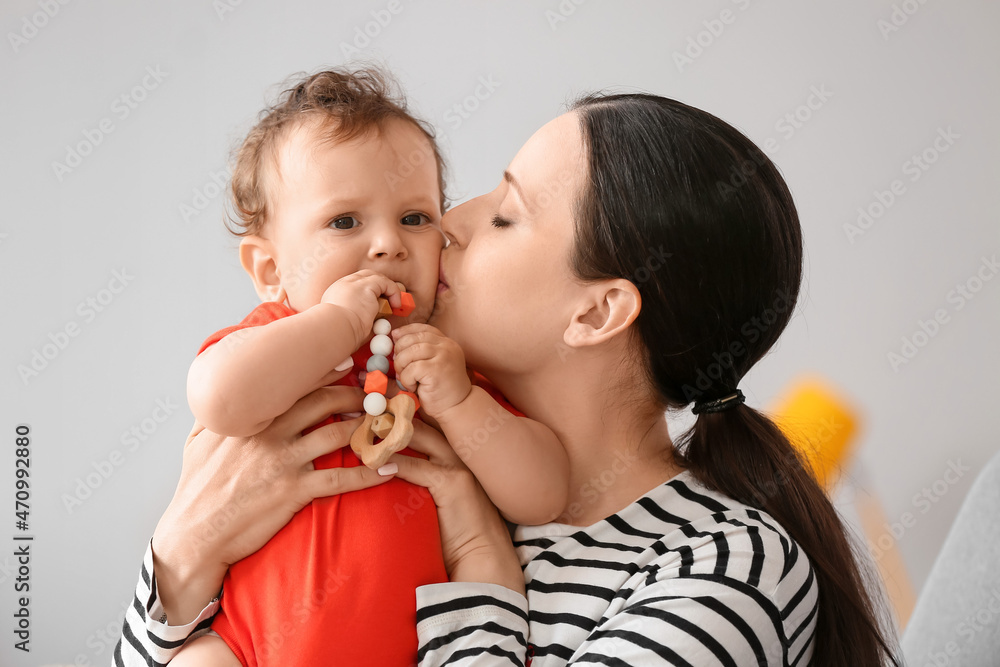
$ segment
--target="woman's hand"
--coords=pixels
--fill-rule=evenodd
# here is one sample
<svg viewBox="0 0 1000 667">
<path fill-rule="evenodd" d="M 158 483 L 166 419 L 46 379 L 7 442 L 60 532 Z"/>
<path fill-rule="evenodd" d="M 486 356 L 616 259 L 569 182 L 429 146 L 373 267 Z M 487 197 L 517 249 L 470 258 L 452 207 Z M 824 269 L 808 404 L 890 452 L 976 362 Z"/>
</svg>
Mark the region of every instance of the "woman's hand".
<svg viewBox="0 0 1000 667">
<path fill-rule="evenodd" d="M 317 457 L 347 445 L 360 419 L 327 425 L 301 437 L 300 432 L 331 414 L 358 411 L 362 408 L 363 394 L 359 389 L 347 387 L 325 387 L 308 394 L 256 436 L 229 439 L 206 430 L 196 424 L 185 446 L 181 475 L 175 494 L 154 532 L 152 545 L 158 592 L 171 625 L 183 625 L 194 619 L 205 605 L 217 595 L 229 565 L 257 551 L 289 521 L 295 513 L 316 498 L 374 486 L 389 480 L 364 466 L 315 470 L 311 462 Z"/>
<path fill-rule="evenodd" d="M 523 574 L 505 523 L 474 476 L 459 458 L 442 434 L 425 423 L 415 422 L 413 437 L 408 447 L 428 456 L 428 460 L 396 454 L 389 460 L 398 467 L 397 477 L 429 489 L 437 507 L 443 553 L 447 573 L 451 582 L 475 582 L 500 584 L 523 595 L 525 591 Z"/>
</svg>

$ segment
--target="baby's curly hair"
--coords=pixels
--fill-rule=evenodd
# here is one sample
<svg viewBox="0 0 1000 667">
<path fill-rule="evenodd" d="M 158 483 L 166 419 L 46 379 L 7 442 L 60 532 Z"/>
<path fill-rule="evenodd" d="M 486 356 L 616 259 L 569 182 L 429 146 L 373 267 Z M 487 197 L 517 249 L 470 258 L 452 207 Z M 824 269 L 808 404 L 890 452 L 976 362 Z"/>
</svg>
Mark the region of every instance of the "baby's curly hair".
<svg viewBox="0 0 1000 667">
<path fill-rule="evenodd" d="M 241 237 L 260 233 L 271 212 L 266 184 L 266 170 L 275 167 L 280 142 L 290 130 L 307 121 L 318 121 L 331 140 L 346 141 L 373 131 L 379 132 L 387 120 L 396 119 L 410 122 L 425 134 L 430 142 L 437 165 L 443 213 L 446 203 L 444 188 L 444 164 L 432 126 L 408 113 L 405 100 L 392 76 L 374 66 L 355 69 L 336 68 L 293 78 L 274 104 L 261 112 L 257 123 L 250 131 L 234 154 L 230 190 L 232 208 L 226 216 L 227 228 L 235 235 Z"/>
</svg>

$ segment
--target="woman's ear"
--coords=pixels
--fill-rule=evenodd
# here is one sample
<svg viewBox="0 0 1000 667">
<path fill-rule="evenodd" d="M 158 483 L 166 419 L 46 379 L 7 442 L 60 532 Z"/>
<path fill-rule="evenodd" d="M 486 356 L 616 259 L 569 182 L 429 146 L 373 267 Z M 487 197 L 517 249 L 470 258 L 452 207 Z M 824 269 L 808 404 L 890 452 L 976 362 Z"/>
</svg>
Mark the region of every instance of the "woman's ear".
<svg viewBox="0 0 1000 667">
<path fill-rule="evenodd" d="M 571 347 L 581 347 L 597 345 L 608 341 L 627 330 L 641 312 L 641 295 L 633 283 L 622 278 L 602 281 L 591 286 L 586 297 L 574 313 L 570 324 L 564 333 L 564 343 Z"/>
<path fill-rule="evenodd" d="M 244 236 L 240 244 L 239 255 L 241 264 L 252 280 L 259 298 L 263 301 L 283 301 L 285 297 L 285 292 L 281 284 L 280 273 L 277 266 L 273 243 L 266 238 L 256 235 Z"/>
</svg>

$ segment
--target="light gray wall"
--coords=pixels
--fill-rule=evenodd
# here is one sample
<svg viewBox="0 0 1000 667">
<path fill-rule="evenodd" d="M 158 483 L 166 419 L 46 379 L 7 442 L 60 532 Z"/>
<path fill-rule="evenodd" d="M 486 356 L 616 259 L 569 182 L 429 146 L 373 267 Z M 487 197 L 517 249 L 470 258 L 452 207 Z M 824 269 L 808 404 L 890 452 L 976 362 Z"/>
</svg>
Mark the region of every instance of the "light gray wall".
<svg viewBox="0 0 1000 667">
<path fill-rule="evenodd" d="M 997 207 L 999 5 L 981 0 L 810 3 L 761 1 L 461 3 L 454 2 L 169 2 L 6 0 L 0 9 L 2 204 L 0 243 L 3 354 L 0 505 L 7 508 L 0 535 L 0 664 L 107 664 L 120 610 L 130 597 L 146 541 L 174 488 L 191 419 L 184 396 L 185 372 L 204 336 L 243 317 L 256 300 L 220 222 L 223 200 L 211 180 L 278 82 L 293 73 L 343 63 L 345 48 L 377 13 L 400 9 L 360 53 L 383 61 L 399 76 L 417 111 L 439 126 L 451 166 L 451 193 L 458 202 L 492 188 L 520 144 L 576 94 L 597 88 L 642 89 L 682 99 L 732 122 L 769 150 L 792 186 L 806 232 L 808 273 L 798 314 L 777 349 L 742 385 L 752 405 L 765 406 L 800 373 L 820 373 L 854 401 L 865 417 L 856 461 L 892 522 L 909 510 L 916 522 L 897 540 L 912 578 L 920 586 L 975 473 L 997 448 L 1000 278 L 988 282 L 960 308 L 952 292 L 1000 250 Z M 31 654 L 13 649 L 14 427 L 31 425 Z M 886 358 L 940 309 L 949 319 L 909 362 L 894 370 Z M 898 179 L 896 201 L 861 235 L 850 240 L 844 229 Z M 918 178 L 905 163 L 933 146 L 940 129 L 957 137 Z M 66 174 L 52 166 L 89 135 L 100 142 Z M 53 357 L 37 375 L 23 380 L 17 368 L 31 365 L 34 350 Z M 970 467 L 954 485 L 943 482 L 950 460 Z M 693 39 L 705 44 L 690 64 L 676 64 Z M 160 402 L 173 407 L 163 423 L 151 421 Z M 475 109 L 458 123 L 452 107 L 464 103 Z M 932 504 L 915 497 L 937 480 Z M 146 427 L 145 441 L 129 440 L 125 432 Z M 804 120 L 796 128 L 783 118 L 797 112 Z M 90 493 L 68 509 L 66 498 Z M 185 219 L 182 207 L 204 208 Z"/>
</svg>

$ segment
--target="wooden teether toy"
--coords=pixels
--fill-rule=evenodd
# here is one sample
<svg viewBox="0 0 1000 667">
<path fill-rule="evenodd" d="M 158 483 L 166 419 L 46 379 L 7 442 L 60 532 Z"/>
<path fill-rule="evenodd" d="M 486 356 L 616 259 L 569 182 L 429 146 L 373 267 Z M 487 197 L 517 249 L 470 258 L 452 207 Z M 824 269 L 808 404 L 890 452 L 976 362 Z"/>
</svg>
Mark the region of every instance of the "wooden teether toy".
<svg viewBox="0 0 1000 667">
<path fill-rule="evenodd" d="M 351 448 L 367 467 L 376 469 L 384 465 L 392 454 L 406 447 L 413 434 L 412 418 L 420 405 L 415 393 L 402 391 L 387 401 L 389 358 L 393 348 L 393 342 L 389 335 L 391 326 L 387 319 L 376 319 L 373 327 L 374 335 L 369 343 L 372 354 L 367 364 L 364 386 L 366 396 L 364 401 L 365 419 L 351 436 Z M 412 295 L 404 291 L 401 293 L 402 307 L 392 309 L 385 298 L 379 300 L 379 315 L 395 314 L 401 316 L 409 315 L 415 307 Z M 381 442 L 374 444 L 374 437 L 382 438 Z"/>
</svg>

